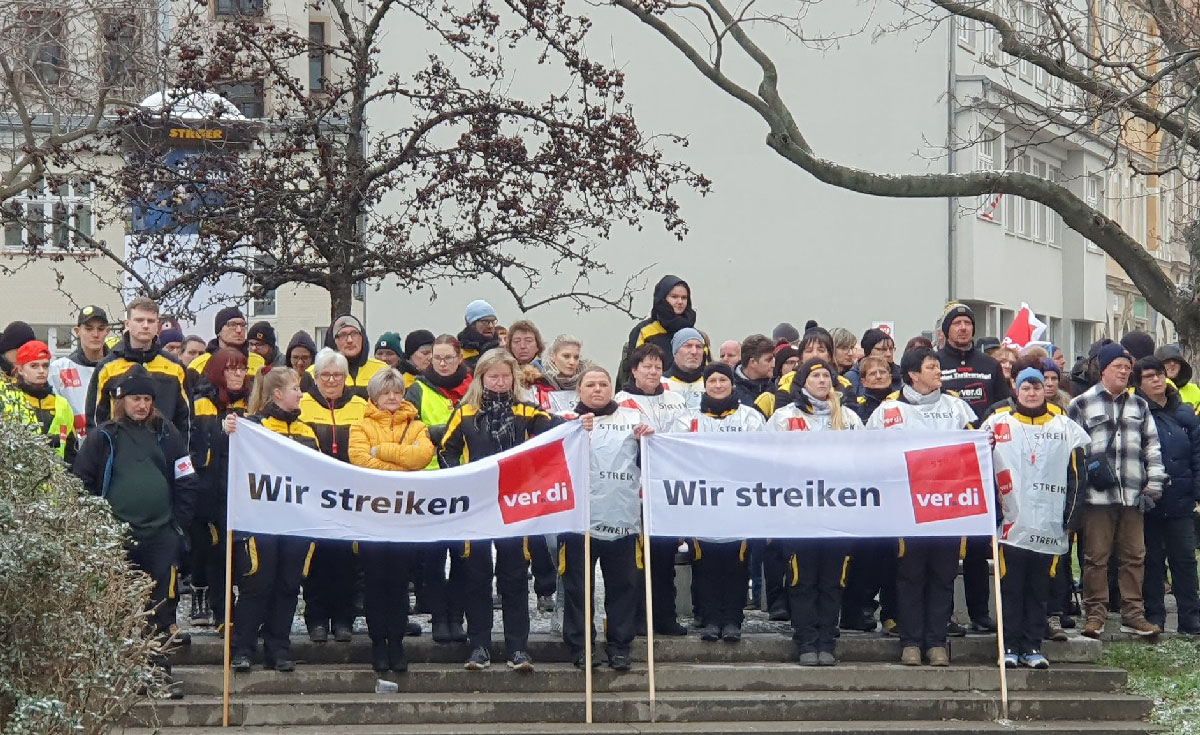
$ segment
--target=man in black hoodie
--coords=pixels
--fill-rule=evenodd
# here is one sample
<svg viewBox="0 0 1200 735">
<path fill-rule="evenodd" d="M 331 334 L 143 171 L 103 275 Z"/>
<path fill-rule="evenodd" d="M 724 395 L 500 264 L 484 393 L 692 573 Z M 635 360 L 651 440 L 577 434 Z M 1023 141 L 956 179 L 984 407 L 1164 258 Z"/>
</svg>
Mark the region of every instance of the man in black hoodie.
<svg viewBox="0 0 1200 735">
<path fill-rule="evenodd" d="M 368 398 L 367 387 L 370 380 L 376 373 L 389 367 L 386 363 L 370 356 L 366 347 L 369 343 L 362 321 L 351 315 L 343 315 L 335 318 L 326 334 L 324 346 L 340 352 L 347 360 L 349 366 L 346 382 L 348 392 L 361 397 L 365 400 Z M 312 385 L 312 367 L 310 366 L 302 382 L 304 388 Z"/>
<path fill-rule="evenodd" d="M 307 332 L 300 330 L 293 335 L 287 346 L 284 361 L 285 366 L 290 367 L 303 377 L 312 365 L 318 350 L 314 340 Z"/>
<path fill-rule="evenodd" d="M 665 355 L 663 369 L 664 375 L 671 368 L 673 361 L 672 339 L 678 330 L 689 327 L 695 328 L 696 314 L 693 307 L 690 288 L 686 281 L 674 275 L 666 275 L 654 287 L 651 315 L 634 326 L 623 349 L 618 375 L 628 375 L 627 356 L 644 343 L 652 343 L 659 347 Z"/>
</svg>

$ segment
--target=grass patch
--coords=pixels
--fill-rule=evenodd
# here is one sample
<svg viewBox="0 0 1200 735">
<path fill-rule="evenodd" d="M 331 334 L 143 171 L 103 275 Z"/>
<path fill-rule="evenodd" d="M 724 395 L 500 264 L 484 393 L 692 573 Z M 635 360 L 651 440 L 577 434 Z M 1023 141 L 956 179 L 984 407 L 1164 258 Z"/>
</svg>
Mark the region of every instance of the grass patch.
<svg viewBox="0 0 1200 735">
<path fill-rule="evenodd" d="M 1200 642 L 1181 637 L 1150 644 L 1135 641 L 1107 643 L 1099 663 L 1103 665 L 1122 668 L 1129 672 L 1128 690 L 1132 693 L 1152 698 L 1155 704 L 1151 720 L 1176 735 L 1200 735 Z"/>
</svg>

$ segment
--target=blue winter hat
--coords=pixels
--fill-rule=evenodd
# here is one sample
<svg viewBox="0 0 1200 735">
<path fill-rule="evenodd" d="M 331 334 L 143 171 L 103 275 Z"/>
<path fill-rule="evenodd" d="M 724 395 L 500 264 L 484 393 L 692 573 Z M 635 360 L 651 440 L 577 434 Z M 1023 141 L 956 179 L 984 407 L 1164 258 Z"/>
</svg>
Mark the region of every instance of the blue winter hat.
<svg viewBox="0 0 1200 735">
<path fill-rule="evenodd" d="M 495 311 L 489 303 L 483 300 L 474 300 L 467 305 L 465 313 L 465 322 L 469 326 L 482 319 L 489 318 L 496 318 L 497 316 Z"/>
<path fill-rule="evenodd" d="M 1131 368 L 1133 363 L 1133 358 L 1129 351 L 1120 343 L 1110 343 L 1101 347 L 1097 354 L 1097 363 L 1099 371 L 1102 372 L 1108 367 L 1111 362 L 1118 359 L 1125 359 L 1129 361 Z"/>
<path fill-rule="evenodd" d="M 696 340 L 703 344 L 704 340 L 703 336 L 697 329 L 690 327 L 686 327 L 677 331 L 672 338 L 671 343 L 672 355 L 677 354 L 684 344 L 691 340 Z"/>
<path fill-rule="evenodd" d="M 1024 382 L 1029 381 L 1033 381 L 1044 385 L 1045 380 L 1043 372 L 1038 367 L 1028 367 L 1019 372 L 1015 381 L 1015 386 L 1019 389 Z"/>
</svg>

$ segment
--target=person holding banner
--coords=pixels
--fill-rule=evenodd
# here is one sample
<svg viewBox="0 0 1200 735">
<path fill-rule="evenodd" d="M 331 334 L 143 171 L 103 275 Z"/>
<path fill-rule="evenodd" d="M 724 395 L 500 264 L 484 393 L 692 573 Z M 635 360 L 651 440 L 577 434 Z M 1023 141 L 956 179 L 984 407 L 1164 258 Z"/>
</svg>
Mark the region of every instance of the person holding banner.
<svg viewBox="0 0 1200 735">
<path fill-rule="evenodd" d="M 417 409 L 418 417 L 426 426 L 435 446 L 440 444 L 450 417 L 472 383 L 472 376 L 463 363 L 461 348 L 457 338 L 449 334 L 443 334 L 433 339 L 429 363 L 405 394 L 405 400 Z M 425 543 L 421 562 L 423 574 L 423 602 L 431 614 L 432 636 L 435 643 L 466 642 L 467 636 L 462 623 L 466 611 L 463 596 L 462 562 L 464 550 L 462 541 Z M 440 466 L 437 452 L 424 469 L 437 470 Z M 446 573 L 447 554 L 450 560 L 449 580 Z"/>
<path fill-rule="evenodd" d="M 403 374 L 393 368 L 375 373 L 368 384 L 370 404 L 363 419 L 349 428 L 349 459 L 352 464 L 372 469 L 392 471 L 412 471 L 424 469 L 436 454 L 425 425 L 417 419 L 417 409 L 404 399 L 405 383 Z M 417 576 L 420 560 L 420 545 L 398 542 L 361 544 L 365 576 L 365 608 L 368 630 L 372 643 L 372 664 L 375 671 L 407 672 L 404 644 L 409 614 L 409 583 Z"/>
<path fill-rule="evenodd" d="M 955 579 L 958 573 L 961 538 L 936 538 L 900 539 L 897 572 L 898 621 L 902 648 L 901 664 L 914 666 L 921 665 L 923 650 L 931 666 L 948 666 L 947 629 L 953 611 Z M 937 354 L 929 347 L 918 347 L 904 352 L 900 365 L 904 383 L 897 397 L 885 400 L 866 423 L 868 429 L 911 430 L 961 430 L 971 428 L 976 417 L 970 406 L 958 397 L 942 392 L 942 369 Z"/>
<path fill-rule="evenodd" d="M 675 420 L 687 410 L 685 398 L 677 392 L 667 391 L 662 383 L 664 353 L 655 343 L 646 343 L 635 349 L 628 357 L 631 378 L 614 398 L 622 407 L 634 408 L 641 412 L 644 422 L 660 433 L 672 430 Z M 654 619 L 652 623 L 654 632 L 659 635 L 682 636 L 687 634 L 687 629 L 679 624 L 676 614 L 675 573 L 675 555 L 681 539 L 652 537 L 647 543 L 651 561 L 651 582 Z M 640 630 L 646 630 L 644 598 L 639 597 L 637 602 Z"/>
<path fill-rule="evenodd" d="M 703 641 L 740 641 L 748 577 L 746 541 L 713 541 L 706 539 L 693 539 L 695 605 L 705 624 L 699 632 Z M 698 409 L 686 412 L 676 420 L 675 430 L 682 432 L 729 432 L 762 431 L 765 423 L 762 414 L 756 409 L 742 405 L 733 391 L 734 373 L 728 365 L 718 362 L 707 366 L 703 373 L 705 391 Z"/>
<path fill-rule="evenodd" d="M 291 630 L 302 581 L 307 575 L 316 544 L 306 539 L 268 534 L 239 534 L 235 533 L 234 558 L 238 595 L 233 611 L 232 652 L 231 667 L 238 672 L 250 671 L 260 635 L 265 647 L 264 668 L 282 672 L 292 672 L 296 665 L 290 656 Z M 300 420 L 301 387 L 299 373 L 291 368 L 266 366 L 258 373 L 248 402 L 246 419 L 315 451 L 320 451 L 319 441 L 312 428 Z M 238 423 L 237 414 L 228 414 L 222 423 L 226 434 L 235 433 Z"/>
<path fill-rule="evenodd" d="M 342 353 L 327 347 L 319 351 L 311 369 L 314 382 L 304 393 L 300 402 L 300 420 L 309 425 L 317 436 L 321 452 L 344 462 L 349 462 L 349 427 L 363 419 L 369 405 L 366 400 L 355 393 L 349 384 L 349 363 Z M 327 642 L 331 629 L 337 642 L 351 642 L 355 612 L 356 557 L 352 543 L 348 541 L 322 541 L 315 552 L 304 589 L 306 607 L 305 618 L 310 638 L 314 643 Z M 356 331 L 357 337 L 341 341 L 362 342 L 361 333 Z M 347 323 L 344 330 L 348 335 L 353 327 Z"/>
<path fill-rule="evenodd" d="M 517 400 L 515 393 L 519 369 L 515 358 L 505 350 L 496 347 L 481 355 L 475 367 L 475 378 L 459 406 L 450 417 L 441 446 L 442 460 L 450 467 L 500 453 L 558 425 L 562 421 L 531 404 Z M 528 652 L 529 623 L 528 588 L 529 551 L 526 537 L 493 539 L 496 551 L 495 569 L 496 587 L 501 597 L 506 649 L 509 656 L 508 667 L 519 672 L 532 672 L 533 661 Z M 491 600 L 493 567 L 487 539 L 467 542 L 464 552 L 465 596 L 468 636 L 473 650 L 464 668 L 481 671 L 491 665 L 490 648 L 493 618 Z"/>
<path fill-rule="evenodd" d="M 584 635 L 594 637 L 594 625 L 588 630 L 585 608 L 584 575 L 585 564 L 599 562 L 604 577 L 606 650 L 609 666 L 618 672 L 631 669 L 630 648 L 634 637 L 638 592 L 634 574 L 641 523 L 639 455 L 641 437 L 654 433 L 654 428 L 646 423 L 639 409 L 614 402 L 611 377 L 603 367 L 589 366 L 581 373 L 578 393 L 579 401 L 569 419 L 578 419 L 591 434 L 590 468 L 591 558 L 585 561 L 583 534 L 559 534 L 559 573 L 563 580 L 565 596 L 563 639 L 570 649 L 574 665 L 581 670 L 587 667 Z"/>
<path fill-rule="evenodd" d="M 848 560 L 849 545 L 837 539 L 798 539 L 787 542 L 790 572 L 789 605 L 797 661 L 803 666 L 831 666 L 836 663 L 835 650 L 842 594 Z M 766 425 L 767 431 L 818 431 L 863 429 L 863 424 L 855 412 L 841 403 L 840 395 L 832 386 L 837 367 L 827 359 L 813 358 L 802 364 L 795 374 L 791 403 L 776 410 Z"/>
<path fill-rule="evenodd" d="M 1058 407 L 1047 402 L 1043 373 L 1036 365 L 1022 368 L 1015 377 L 1016 397 L 1011 404 L 999 406 L 981 427 L 994 437 L 993 460 L 1002 518 L 998 571 L 1001 577 L 1005 667 L 1022 666 L 1037 669 L 1049 668 L 1049 662 L 1040 650 L 1045 630 L 1053 577 L 1071 572 L 1057 568 L 1068 548 L 1067 528 L 1074 516 L 1082 448 L 1089 443 L 1088 435 Z"/>
</svg>

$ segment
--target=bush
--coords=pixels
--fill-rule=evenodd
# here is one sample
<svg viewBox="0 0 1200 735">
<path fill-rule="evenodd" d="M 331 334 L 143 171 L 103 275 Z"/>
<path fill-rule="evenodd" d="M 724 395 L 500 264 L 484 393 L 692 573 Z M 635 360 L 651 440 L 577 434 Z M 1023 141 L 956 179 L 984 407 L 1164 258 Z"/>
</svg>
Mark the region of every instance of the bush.
<svg viewBox="0 0 1200 735">
<path fill-rule="evenodd" d="M 0 732 L 4 735 L 102 735 L 148 692 L 157 693 L 165 684 L 165 676 L 151 664 L 162 653 L 147 624 L 146 608 L 153 582 L 146 575 L 129 569 L 125 555 L 126 527 L 113 518 L 105 501 L 88 495 L 41 437 L 0 413 Z"/>
</svg>

